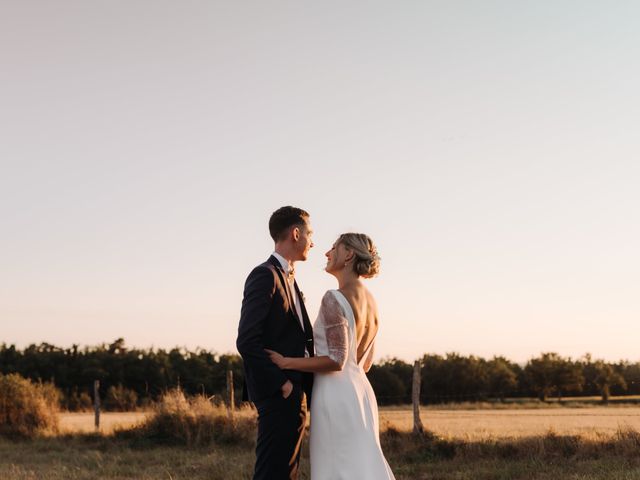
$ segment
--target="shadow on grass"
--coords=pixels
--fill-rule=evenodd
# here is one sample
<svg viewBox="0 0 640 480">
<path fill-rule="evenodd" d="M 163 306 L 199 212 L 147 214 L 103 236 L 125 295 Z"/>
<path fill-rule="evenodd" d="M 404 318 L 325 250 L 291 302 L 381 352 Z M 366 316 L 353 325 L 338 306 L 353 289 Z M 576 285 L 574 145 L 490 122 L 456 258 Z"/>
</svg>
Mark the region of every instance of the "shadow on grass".
<svg viewBox="0 0 640 480">
<path fill-rule="evenodd" d="M 616 458 L 633 461 L 640 460 L 640 432 L 633 430 L 619 430 L 613 437 L 591 438 L 568 435 L 558 435 L 551 432 L 542 436 L 467 441 L 460 439 L 445 439 L 428 432 L 421 435 L 389 429 L 380 435 L 382 448 L 386 456 L 411 464 L 457 459 L 473 461 L 478 460 L 503 460 L 550 461 L 567 459 L 576 460 L 596 460 L 604 458 Z M 111 437 L 96 433 L 76 433 L 41 439 L 36 443 L 42 448 L 68 448 L 87 447 L 100 451 L 125 448 L 138 449 L 149 449 L 166 446 L 208 449 L 213 446 L 252 451 L 255 445 L 255 421 L 250 418 L 242 418 L 232 422 L 226 416 L 218 417 L 218 422 L 209 423 L 205 430 L 206 434 L 198 433 L 202 427 L 193 431 L 191 436 L 184 436 L 181 425 L 178 436 L 171 430 L 163 430 L 167 424 L 152 421 L 133 429 L 117 431 Z M 303 454 L 309 455 L 306 447 Z"/>
<path fill-rule="evenodd" d="M 637 461 L 640 457 L 640 433 L 634 430 L 620 430 L 612 437 L 590 439 L 581 436 L 559 435 L 551 432 L 546 435 L 518 438 L 491 439 L 476 441 L 469 441 L 454 439 L 444 439 L 427 432 L 421 436 L 408 432 L 400 432 L 394 429 L 389 429 L 381 435 L 381 443 L 386 455 L 402 458 L 406 463 L 420 463 L 432 460 L 442 460 L 458 458 L 468 460 L 492 459 L 501 460 L 529 460 L 550 461 L 558 459 L 589 460 L 611 457 Z"/>
</svg>

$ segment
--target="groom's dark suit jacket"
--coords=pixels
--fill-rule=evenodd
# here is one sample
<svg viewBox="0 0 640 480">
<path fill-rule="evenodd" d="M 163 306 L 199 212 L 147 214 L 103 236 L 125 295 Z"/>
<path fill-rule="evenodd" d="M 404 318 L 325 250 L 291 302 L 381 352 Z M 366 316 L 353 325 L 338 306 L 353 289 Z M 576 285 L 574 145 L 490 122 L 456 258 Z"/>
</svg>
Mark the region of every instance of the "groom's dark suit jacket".
<svg viewBox="0 0 640 480">
<path fill-rule="evenodd" d="M 288 380 L 303 387 L 309 403 L 313 378 L 313 374 L 290 370 L 280 370 L 269 358 L 264 349 L 268 348 L 288 357 L 305 357 L 305 347 L 313 355 L 313 332 L 304 303 L 300 297 L 301 312 L 303 316 L 304 330 L 298 317 L 293 300 L 292 295 L 297 294 L 301 297 L 297 284 L 294 285 L 296 292 L 291 291 L 289 283 L 285 278 L 285 273 L 277 259 L 272 255 L 267 261 L 253 269 L 246 280 L 243 299 L 236 346 L 244 361 L 245 383 L 249 400 L 256 402 L 280 393 L 281 386 Z"/>
</svg>

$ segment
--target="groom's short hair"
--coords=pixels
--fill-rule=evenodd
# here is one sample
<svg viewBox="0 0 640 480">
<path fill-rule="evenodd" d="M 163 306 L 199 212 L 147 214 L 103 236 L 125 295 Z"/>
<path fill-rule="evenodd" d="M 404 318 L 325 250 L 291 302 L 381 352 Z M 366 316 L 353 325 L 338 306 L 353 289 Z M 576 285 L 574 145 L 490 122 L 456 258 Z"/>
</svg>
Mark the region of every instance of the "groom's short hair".
<svg viewBox="0 0 640 480">
<path fill-rule="evenodd" d="M 269 228 L 270 234 L 275 243 L 284 238 L 289 228 L 293 226 L 304 226 L 310 215 L 304 210 L 290 206 L 284 206 L 272 213 L 269 222 Z"/>
</svg>

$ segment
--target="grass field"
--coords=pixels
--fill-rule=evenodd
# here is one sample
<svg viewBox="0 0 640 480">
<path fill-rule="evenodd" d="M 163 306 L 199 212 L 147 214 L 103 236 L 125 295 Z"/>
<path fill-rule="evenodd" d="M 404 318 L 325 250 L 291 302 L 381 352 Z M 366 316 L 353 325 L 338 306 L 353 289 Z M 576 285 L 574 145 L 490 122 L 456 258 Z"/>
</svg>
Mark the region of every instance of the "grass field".
<svg viewBox="0 0 640 480">
<path fill-rule="evenodd" d="M 595 408 L 528 409 L 472 409 L 460 410 L 425 409 L 422 416 L 425 426 L 436 436 L 414 437 L 407 431 L 411 425 L 409 408 L 381 408 L 382 440 L 383 448 L 398 480 L 529 480 L 640 480 L 640 408 L 599 407 Z M 124 437 L 109 435 L 117 428 L 129 428 L 144 419 L 144 413 L 102 414 L 102 433 L 86 433 L 93 430 L 93 414 L 62 414 L 62 434 L 28 441 L 12 441 L 0 439 L 0 479 L 84 480 L 100 478 L 127 479 L 250 480 L 253 464 L 253 447 L 249 444 L 215 444 L 205 447 L 164 446 L 152 443 L 134 442 Z M 307 446 L 303 452 L 301 480 L 309 480 Z M 252 415 L 252 411 L 245 411 L 240 415 Z"/>
<path fill-rule="evenodd" d="M 561 435 L 610 436 L 622 429 L 634 429 L 640 431 L 640 407 L 619 408 L 607 407 L 597 407 L 593 408 L 523 409 L 510 410 L 506 409 L 452 410 L 427 410 L 420 413 L 424 427 L 441 437 L 471 440 L 482 440 L 490 438 L 521 437 L 545 434 L 551 432 Z M 412 429 L 412 412 L 406 408 L 398 409 L 380 409 L 381 429 L 392 427 L 403 431 Z"/>
<path fill-rule="evenodd" d="M 482 440 L 491 438 L 520 437 L 545 434 L 551 432 L 561 435 L 579 435 L 593 437 L 614 435 L 619 430 L 632 429 L 640 431 L 640 407 L 585 407 L 587 408 L 525 409 L 485 409 L 466 410 L 422 409 L 421 418 L 425 427 L 436 435 L 447 438 L 471 440 Z M 380 424 L 383 431 L 390 427 L 402 431 L 409 431 L 412 427 L 412 412 L 409 407 L 380 408 Z M 143 420 L 146 414 L 140 412 L 128 413 L 105 413 L 101 415 L 102 433 L 110 433 L 116 428 L 128 428 Z M 61 426 L 64 432 L 94 432 L 94 416 L 90 413 L 67 413 L 61 415 Z"/>
<path fill-rule="evenodd" d="M 613 442 L 580 443 L 576 438 L 551 436 L 527 438 L 514 442 L 446 442 L 415 439 L 408 433 L 404 434 L 388 431 L 382 435 L 383 449 L 398 480 L 422 479 L 437 480 L 555 480 L 559 479 L 580 480 L 640 480 L 640 436 L 622 437 Z M 243 480 L 250 479 L 254 458 L 251 446 L 212 446 L 205 448 L 172 447 L 155 445 L 142 446 L 100 435 L 77 435 L 68 437 L 44 438 L 32 441 L 14 442 L 0 439 L 0 478 L 15 480 L 40 479 L 45 480 L 134 479 Z M 308 480 L 309 457 L 306 448 L 302 459 L 300 480 Z"/>
</svg>

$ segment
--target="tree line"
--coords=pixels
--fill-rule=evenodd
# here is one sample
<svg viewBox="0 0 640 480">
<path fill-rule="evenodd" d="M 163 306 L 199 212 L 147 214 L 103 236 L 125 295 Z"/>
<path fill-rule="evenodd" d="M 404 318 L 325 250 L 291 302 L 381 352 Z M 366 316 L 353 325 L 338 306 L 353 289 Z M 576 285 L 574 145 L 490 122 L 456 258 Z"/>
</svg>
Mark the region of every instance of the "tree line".
<svg viewBox="0 0 640 480">
<path fill-rule="evenodd" d="M 170 388 L 180 387 L 187 394 L 203 394 L 208 397 L 226 392 L 226 375 L 228 370 L 232 370 L 236 379 L 236 396 L 241 394 L 243 374 L 241 357 L 231 354 L 221 355 L 202 349 L 191 351 L 183 348 L 163 349 L 150 349 L 128 348 L 123 338 L 118 338 L 113 343 L 81 348 L 77 345 L 64 349 L 47 343 L 33 344 L 20 351 L 14 345 L 0 344 L 0 374 L 17 373 L 34 381 L 51 382 L 60 390 L 62 397 L 62 407 L 71 410 L 88 409 L 92 405 L 93 381 L 100 380 L 100 396 L 107 409 L 118 410 L 128 410 L 156 400 Z"/>
<path fill-rule="evenodd" d="M 576 360 L 553 353 L 544 353 L 530 360 L 523 366 L 498 355 L 489 360 L 472 355 L 468 356 L 451 353 L 444 356 L 436 355 L 424 355 L 421 361 L 421 402 L 426 404 L 468 401 L 504 400 L 508 398 L 526 398 L 535 397 L 545 402 L 552 396 L 561 399 L 574 396 L 600 396 L 603 402 L 607 403 L 611 395 L 640 395 L 640 362 L 634 363 L 623 361 L 612 363 L 594 359 L 588 354 Z M 380 404 L 410 403 L 411 399 L 411 387 L 413 366 L 399 359 L 391 358 L 374 365 L 368 375 Z"/>
<path fill-rule="evenodd" d="M 51 382 L 60 390 L 62 407 L 71 410 L 91 408 L 93 381 L 100 380 L 100 394 L 107 409 L 128 410 L 154 401 L 166 390 L 179 386 L 188 394 L 202 394 L 208 397 L 225 394 L 227 370 L 234 372 L 236 398 L 240 398 L 243 378 L 242 359 L 236 354 L 218 354 L 203 349 L 189 350 L 183 348 L 163 349 L 128 348 L 122 337 L 109 344 L 80 348 L 77 344 L 65 349 L 46 343 L 31 345 L 21 350 L 12 345 L 0 344 L 0 374 L 17 373 L 34 381 Z M 552 396 L 560 398 L 597 394 L 606 403 L 611 395 L 640 395 L 640 364 L 623 361 L 612 363 L 594 359 L 588 355 L 576 360 L 553 353 L 545 353 L 531 359 L 523 366 L 502 357 L 488 359 L 451 353 L 444 356 L 427 354 L 421 358 L 421 400 L 424 404 L 469 401 L 480 401 L 518 397 L 537 397 L 543 401 Z M 410 403 L 413 365 L 396 358 L 387 358 L 373 366 L 368 375 L 380 404 L 395 404 Z"/>
</svg>

